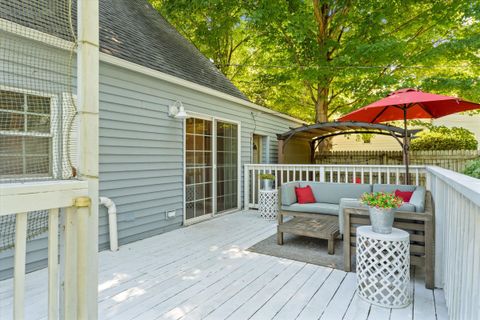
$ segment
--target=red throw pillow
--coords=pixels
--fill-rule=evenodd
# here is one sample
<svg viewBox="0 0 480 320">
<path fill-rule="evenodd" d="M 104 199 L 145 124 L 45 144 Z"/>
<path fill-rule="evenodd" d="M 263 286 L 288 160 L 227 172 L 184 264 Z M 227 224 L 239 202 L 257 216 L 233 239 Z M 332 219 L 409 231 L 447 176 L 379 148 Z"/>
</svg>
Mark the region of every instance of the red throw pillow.
<svg viewBox="0 0 480 320">
<path fill-rule="evenodd" d="M 413 194 L 413 192 L 405 191 L 401 191 L 397 189 L 396 191 L 395 189 L 395 196 L 402 198 L 404 202 L 409 202 Z"/>
<path fill-rule="evenodd" d="M 311 203 L 315 203 L 315 199 L 311 188 L 310 186 L 305 186 L 307 187 L 295 187 L 295 191 L 297 198 L 297 202 L 300 204 Z"/>
</svg>

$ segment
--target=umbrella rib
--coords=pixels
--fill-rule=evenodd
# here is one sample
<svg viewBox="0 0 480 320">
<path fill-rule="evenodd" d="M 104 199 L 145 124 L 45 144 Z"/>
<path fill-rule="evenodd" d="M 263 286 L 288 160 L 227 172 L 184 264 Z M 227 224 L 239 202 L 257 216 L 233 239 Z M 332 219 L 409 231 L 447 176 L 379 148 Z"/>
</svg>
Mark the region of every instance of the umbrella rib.
<svg viewBox="0 0 480 320">
<path fill-rule="evenodd" d="M 385 106 L 380 113 L 377 114 L 371 122 L 371 123 L 375 123 L 376 120 L 387 110 L 388 106 Z"/>
<path fill-rule="evenodd" d="M 422 103 L 418 103 L 418 104 L 430 117 L 435 118 L 435 116 L 428 110 L 427 109 Z"/>
</svg>

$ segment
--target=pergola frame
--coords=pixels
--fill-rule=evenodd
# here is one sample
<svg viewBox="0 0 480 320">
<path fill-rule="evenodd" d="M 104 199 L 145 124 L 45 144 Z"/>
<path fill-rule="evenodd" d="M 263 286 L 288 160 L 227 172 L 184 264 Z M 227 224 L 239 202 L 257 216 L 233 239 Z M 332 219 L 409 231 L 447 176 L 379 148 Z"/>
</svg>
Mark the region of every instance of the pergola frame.
<svg viewBox="0 0 480 320">
<path fill-rule="evenodd" d="M 355 134 L 376 134 L 390 136 L 394 138 L 400 145 L 404 152 L 408 152 L 409 141 L 415 137 L 415 134 L 422 130 L 418 129 L 408 130 L 406 132 L 404 128 L 383 124 L 362 122 L 348 121 L 350 122 L 323 122 L 310 125 L 306 125 L 296 128 L 291 128 L 291 130 L 282 134 L 277 134 L 277 139 L 282 142 L 282 149 L 284 149 L 287 143 L 294 137 L 301 140 L 308 141 L 310 145 L 311 153 L 311 162 L 314 163 L 315 151 L 316 149 L 325 139 L 340 135 Z"/>
</svg>

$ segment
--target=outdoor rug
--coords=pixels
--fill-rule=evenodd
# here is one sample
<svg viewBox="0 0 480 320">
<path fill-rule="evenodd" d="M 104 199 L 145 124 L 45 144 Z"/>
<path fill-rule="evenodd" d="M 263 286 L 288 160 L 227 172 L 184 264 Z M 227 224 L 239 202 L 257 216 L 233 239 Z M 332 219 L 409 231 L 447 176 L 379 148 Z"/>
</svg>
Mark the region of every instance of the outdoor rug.
<svg viewBox="0 0 480 320">
<path fill-rule="evenodd" d="M 329 255 L 327 251 L 327 241 L 325 240 L 295 235 L 284 233 L 284 245 L 278 245 L 277 243 L 276 234 L 261 241 L 246 250 L 253 252 L 284 258 L 337 269 L 343 270 L 343 243 L 341 240 L 337 240 L 335 244 L 335 255 Z"/>
</svg>

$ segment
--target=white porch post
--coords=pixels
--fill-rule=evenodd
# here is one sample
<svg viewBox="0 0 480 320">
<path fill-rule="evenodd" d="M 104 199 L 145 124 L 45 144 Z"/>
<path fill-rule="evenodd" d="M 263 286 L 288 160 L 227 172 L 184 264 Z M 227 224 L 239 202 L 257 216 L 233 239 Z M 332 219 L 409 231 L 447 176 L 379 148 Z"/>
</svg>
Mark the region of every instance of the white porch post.
<svg viewBox="0 0 480 320">
<path fill-rule="evenodd" d="M 99 192 L 98 188 L 99 162 L 99 62 L 99 0 L 79 0 L 77 9 L 78 33 L 77 74 L 77 86 L 79 129 L 79 178 L 88 182 L 89 197 L 91 201 L 77 205 L 77 213 L 78 269 L 77 280 L 78 288 L 77 313 L 78 319 L 97 319 L 98 315 L 97 300 L 98 276 L 98 206 Z"/>
</svg>

